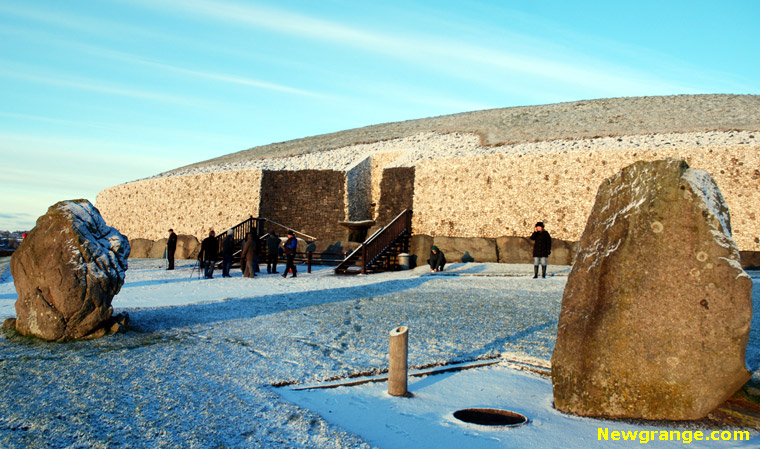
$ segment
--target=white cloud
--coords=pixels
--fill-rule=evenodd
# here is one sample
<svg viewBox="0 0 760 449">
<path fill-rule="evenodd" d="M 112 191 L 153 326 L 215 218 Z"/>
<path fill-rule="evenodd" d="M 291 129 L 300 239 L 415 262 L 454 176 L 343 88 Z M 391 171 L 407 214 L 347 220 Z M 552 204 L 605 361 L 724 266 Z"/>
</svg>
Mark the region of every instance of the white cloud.
<svg viewBox="0 0 760 449">
<path fill-rule="evenodd" d="M 550 54 L 542 58 L 544 48 L 558 48 L 555 43 L 544 43 L 532 37 L 525 36 L 525 42 L 531 42 L 530 46 L 521 50 L 506 50 L 450 39 L 446 36 L 435 36 L 399 35 L 361 29 L 335 22 L 306 16 L 288 11 L 259 5 L 253 6 L 227 1 L 193 0 L 187 1 L 168 0 L 160 3 L 160 7 L 192 12 L 203 17 L 265 29 L 284 34 L 333 43 L 340 46 L 357 48 L 398 58 L 474 81 L 488 80 L 490 71 L 512 79 L 516 76 L 539 77 L 547 81 L 585 88 L 603 89 L 609 92 L 651 91 L 653 87 L 668 91 L 681 91 L 683 86 L 670 83 L 650 74 L 623 66 L 610 64 L 585 55 L 583 64 L 561 62 Z M 500 88 L 499 83 L 493 83 L 492 88 Z"/>
<path fill-rule="evenodd" d="M 97 79 L 66 77 L 60 73 L 54 75 L 40 74 L 44 70 L 6 60 L 0 60 L 0 76 L 17 79 L 25 81 L 50 85 L 111 95 L 141 99 L 184 106 L 202 106 L 211 107 L 212 103 L 207 100 L 185 96 L 173 95 L 146 89 L 137 89 L 105 82 Z"/>
</svg>

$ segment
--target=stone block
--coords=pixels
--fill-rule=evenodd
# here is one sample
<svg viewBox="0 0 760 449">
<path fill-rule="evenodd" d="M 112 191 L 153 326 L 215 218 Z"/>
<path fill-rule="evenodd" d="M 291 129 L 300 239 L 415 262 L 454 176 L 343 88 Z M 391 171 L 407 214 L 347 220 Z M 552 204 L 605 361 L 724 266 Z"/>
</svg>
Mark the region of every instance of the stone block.
<svg viewBox="0 0 760 449">
<path fill-rule="evenodd" d="M 728 208 L 715 182 L 706 172 L 690 169 L 683 160 L 667 160 L 634 163 L 602 183 L 580 241 L 580 249 L 568 279 L 563 297 L 556 342 L 551 362 L 555 407 L 565 412 L 586 416 L 663 420 L 693 420 L 702 418 L 727 399 L 750 378 L 744 363 L 752 312 L 751 279 L 741 268 L 738 249 L 732 238 Z"/>
<path fill-rule="evenodd" d="M 486 238 L 468 238 L 446 237 L 435 237 L 433 241 L 433 245 L 437 246 L 444 254 L 448 263 L 471 262 L 498 262 L 497 249 L 495 240 Z M 429 258 L 429 253 L 425 258 Z"/>
<path fill-rule="evenodd" d="M 410 239 L 410 266 L 412 267 L 426 265 L 433 245 L 433 237 L 426 235 L 413 235 Z"/>
<path fill-rule="evenodd" d="M 148 255 L 149 258 L 158 259 L 162 259 L 166 258 L 166 246 L 168 239 L 166 238 L 162 238 L 155 241 L 154 242 Z M 175 259 L 178 258 L 175 251 Z"/>
<path fill-rule="evenodd" d="M 130 240 L 130 244 L 131 250 L 129 257 L 132 258 L 148 258 L 152 247 L 154 242 L 152 240 L 140 238 Z"/>
<path fill-rule="evenodd" d="M 528 237 L 517 237 L 504 236 L 496 238 L 496 244 L 498 251 L 499 258 L 498 262 L 503 263 L 525 263 L 532 264 L 533 260 L 532 253 L 533 247 L 533 243 Z"/>
</svg>

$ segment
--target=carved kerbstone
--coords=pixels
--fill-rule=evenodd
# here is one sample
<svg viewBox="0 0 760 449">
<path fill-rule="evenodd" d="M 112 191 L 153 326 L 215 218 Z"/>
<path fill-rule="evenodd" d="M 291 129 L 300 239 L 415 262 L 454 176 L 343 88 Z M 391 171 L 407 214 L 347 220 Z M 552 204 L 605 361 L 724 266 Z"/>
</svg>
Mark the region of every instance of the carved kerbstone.
<svg viewBox="0 0 760 449">
<path fill-rule="evenodd" d="M 585 416 L 682 420 L 702 418 L 729 397 L 749 379 L 745 358 L 751 319 L 751 280 L 740 266 L 738 249 L 732 240 L 728 209 L 713 179 L 705 172 L 691 169 L 681 159 L 634 163 L 602 183 L 580 242 L 580 249 L 565 289 L 552 362 L 555 407 L 562 411 Z"/>
</svg>

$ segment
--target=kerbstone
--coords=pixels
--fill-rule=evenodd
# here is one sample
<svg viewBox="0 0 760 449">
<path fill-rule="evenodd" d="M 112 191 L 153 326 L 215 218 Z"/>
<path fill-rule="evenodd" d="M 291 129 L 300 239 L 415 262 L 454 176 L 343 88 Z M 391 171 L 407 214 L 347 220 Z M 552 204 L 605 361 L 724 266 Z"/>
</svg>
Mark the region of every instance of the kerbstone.
<svg viewBox="0 0 760 449">
<path fill-rule="evenodd" d="M 732 239 L 728 209 L 714 181 L 706 172 L 690 169 L 684 161 L 671 159 L 652 162 L 639 162 L 627 167 L 601 184 L 580 242 L 580 249 L 565 289 L 552 362 L 555 407 L 562 411 L 585 416 L 679 420 L 700 419 L 728 398 L 749 379 L 745 358 L 751 319 L 751 279 L 740 267 L 738 250 Z"/>
</svg>

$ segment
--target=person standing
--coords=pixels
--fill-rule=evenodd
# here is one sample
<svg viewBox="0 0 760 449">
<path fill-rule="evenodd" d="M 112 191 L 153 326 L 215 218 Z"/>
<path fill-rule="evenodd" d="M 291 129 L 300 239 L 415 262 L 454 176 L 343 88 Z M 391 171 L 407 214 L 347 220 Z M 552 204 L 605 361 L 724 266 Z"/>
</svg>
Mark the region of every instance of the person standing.
<svg viewBox="0 0 760 449">
<path fill-rule="evenodd" d="M 282 275 L 283 278 L 286 278 L 289 271 L 293 272 L 292 273 L 292 277 L 297 277 L 297 270 L 294 261 L 297 245 L 297 240 L 294 236 L 293 231 L 288 231 L 287 235 L 288 237 L 284 245 L 284 250 L 286 257 L 286 266 L 285 271 Z"/>
<path fill-rule="evenodd" d="M 166 245 L 167 249 L 167 254 L 168 266 L 167 270 L 174 270 L 174 257 L 176 249 L 177 243 L 177 236 L 174 232 L 173 229 L 169 229 L 169 237 Z"/>
<path fill-rule="evenodd" d="M 223 277 L 231 277 L 230 273 L 230 269 L 233 261 L 234 243 L 233 233 L 232 230 L 229 230 L 223 241 L 222 247 L 223 259 L 222 265 L 223 271 Z"/>
<path fill-rule="evenodd" d="M 276 234 L 274 230 L 270 230 L 267 236 L 266 242 L 267 246 L 267 273 L 278 273 L 276 269 L 281 244 L 281 240 Z"/>
<path fill-rule="evenodd" d="M 210 230 L 208 237 L 204 239 L 201 245 L 201 252 L 199 257 L 204 261 L 204 270 L 205 268 L 204 277 L 207 279 L 212 279 L 213 277 L 214 266 L 218 255 L 218 245 L 216 240 L 214 231 Z"/>
<path fill-rule="evenodd" d="M 249 233 L 243 247 L 241 255 L 241 263 L 245 264 L 243 276 L 246 278 L 251 278 L 255 277 L 255 266 L 257 263 L 257 243 L 252 233 Z"/>
<path fill-rule="evenodd" d="M 431 250 L 430 257 L 428 261 L 432 272 L 439 272 L 443 271 L 446 263 L 445 257 L 443 253 L 437 246 L 433 246 Z"/>
<path fill-rule="evenodd" d="M 534 265 L 534 279 L 538 278 L 538 267 L 540 262 L 542 268 L 542 278 L 546 278 L 547 262 L 547 258 L 551 252 L 552 241 L 549 233 L 545 230 L 543 222 L 537 222 L 534 231 L 530 237 L 530 239 L 534 241 L 533 253 Z"/>
</svg>

